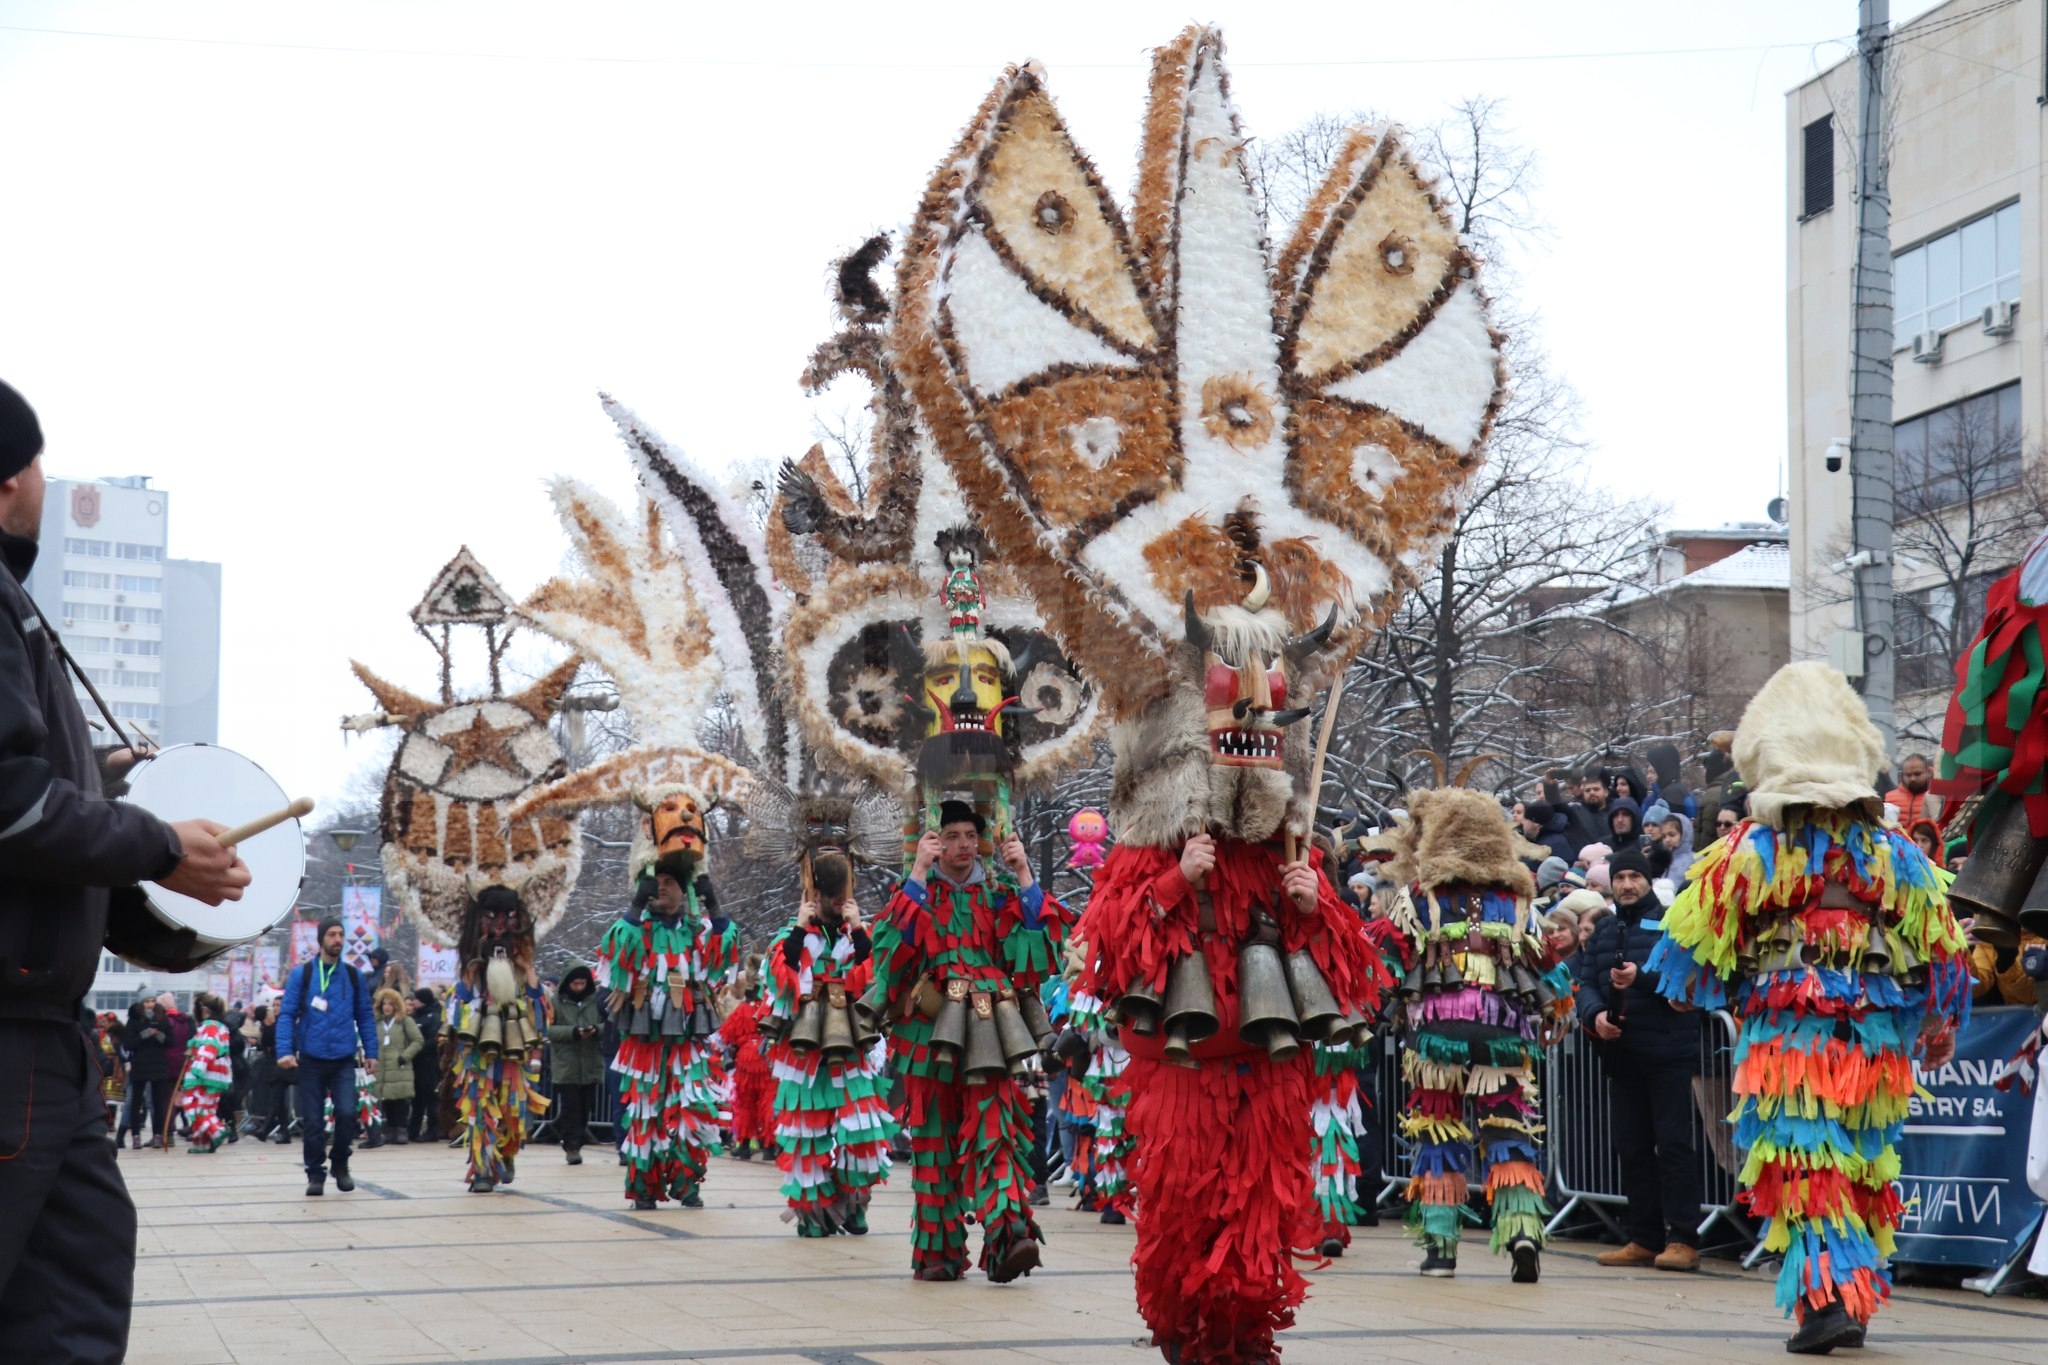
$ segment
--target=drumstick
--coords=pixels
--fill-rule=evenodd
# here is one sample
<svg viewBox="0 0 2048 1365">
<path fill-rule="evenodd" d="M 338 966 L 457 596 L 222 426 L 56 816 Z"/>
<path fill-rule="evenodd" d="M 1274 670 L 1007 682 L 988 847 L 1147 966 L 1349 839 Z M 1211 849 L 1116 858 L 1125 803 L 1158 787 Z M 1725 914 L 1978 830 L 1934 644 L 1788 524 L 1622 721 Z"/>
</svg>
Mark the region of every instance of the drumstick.
<svg viewBox="0 0 2048 1365">
<path fill-rule="evenodd" d="M 1329 690 L 1308 780 L 1308 794 L 1311 813 L 1311 823 L 1318 802 L 1327 753 L 1331 741 L 1345 682 L 1344 676 L 1340 673 Z M 1291 829 L 1286 833 L 1285 844 L 1288 862 L 1299 860 L 1296 836 Z"/>
<path fill-rule="evenodd" d="M 301 818 L 311 813 L 315 805 L 313 799 L 301 797 L 284 808 L 252 820 L 216 836 L 216 842 L 226 849 L 290 820 Z"/>
</svg>

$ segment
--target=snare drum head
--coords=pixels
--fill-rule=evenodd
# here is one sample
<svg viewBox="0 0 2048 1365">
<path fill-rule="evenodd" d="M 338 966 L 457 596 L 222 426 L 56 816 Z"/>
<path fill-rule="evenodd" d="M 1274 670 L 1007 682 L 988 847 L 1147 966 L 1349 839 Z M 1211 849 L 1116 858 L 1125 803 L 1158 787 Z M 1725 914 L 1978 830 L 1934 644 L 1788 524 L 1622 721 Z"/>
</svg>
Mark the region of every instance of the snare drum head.
<svg viewBox="0 0 2048 1365">
<path fill-rule="evenodd" d="M 198 817 L 233 827 L 288 806 L 290 800 L 274 779 L 250 759 L 215 745 L 196 744 L 170 747 L 136 765 L 128 777 L 128 800 L 169 823 Z M 236 848 L 253 876 L 241 899 L 211 906 L 150 883 L 144 887 L 152 907 L 162 916 L 194 931 L 203 939 L 235 943 L 257 935 L 282 920 L 295 903 L 305 869 L 303 837 L 297 820 L 289 820 L 241 842 Z"/>
</svg>

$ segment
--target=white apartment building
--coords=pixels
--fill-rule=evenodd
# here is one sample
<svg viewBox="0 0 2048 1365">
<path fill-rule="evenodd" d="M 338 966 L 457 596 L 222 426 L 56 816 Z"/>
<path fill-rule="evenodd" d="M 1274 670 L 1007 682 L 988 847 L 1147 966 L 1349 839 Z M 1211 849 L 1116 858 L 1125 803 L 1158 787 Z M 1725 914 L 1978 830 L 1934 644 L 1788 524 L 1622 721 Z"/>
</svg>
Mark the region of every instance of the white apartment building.
<svg viewBox="0 0 2048 1365">
<path fill-rule="evenodd" d="M 2044 126 L 2048 126 L 2048 70 L 2044 68 L 2044 0 L 1987 7 L 1982 0 L 1952 0 L 1895 29 L 1888 54 L 1891 233 L 1895 280 L 1894 410 L 1900 528 L 1895 558 L 1898 719 L 1905 750 L 1924 749 L 1939 732 L 1954 660 L 1980 622 L 1984 590 L 2040 527 L 2040 498 L 2026 470 L 2044 435 Z M 1851 626 L 1847 577 L 1833 568 L 1848 553 L 1850 472 L 1827 470 L 1830 443 L 1849 436 L 1850 331 L 1854 256 L 1858 65 L 1852 57 L 1791 91 L 1787 98 L 1790 625 L 1792 658 L 1829 659 L 1831 639 Z"/>
<path fill-rule="evenodd" d="M 217 741 L 220 622 L 220 564 L 172 559 L 168 553 L 169 495 L 141 476 L 84 481 L 53 478 L 48 481 L 38 559 L 26 586 L 122 726 L 133 724 L 163 745 Z M 81 686 L 75 689 L 89 719 L 99 723 L 99 711 Z M 111 739 L 95 730 L 96 744 Z"/>
</svg>

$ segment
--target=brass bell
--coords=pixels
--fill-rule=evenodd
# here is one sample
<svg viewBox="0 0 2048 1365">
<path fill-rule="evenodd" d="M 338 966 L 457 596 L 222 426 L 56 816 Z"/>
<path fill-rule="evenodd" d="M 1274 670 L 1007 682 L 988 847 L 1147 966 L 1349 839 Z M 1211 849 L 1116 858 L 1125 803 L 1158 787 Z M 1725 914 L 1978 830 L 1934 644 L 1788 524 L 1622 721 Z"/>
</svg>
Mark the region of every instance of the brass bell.
<svg viewBox="0 0 2048 1365">
<path fill-rule="evenodd" d="M 484 1014 L 477 1036 L 477 1050 L 487 1058 L 496 1056 L 501 1049 L 504 1033 L 503 1021 L 497 1012 L 491 1011 Z"/>
<path fill-rule="evenodd" d="M 459 1041 L 473 1044 L 478 1041 L 479 1007 L 475 1002 L 461 1005 L 457 1013 L 456 1035 Z"/>
<path fill-rule="evenodd" d="M 883 1020 L 888 1008 L 884 981 L 878 978 L 854 1004 L 856 1032 L 868 1031 L 877 1036 L 881 1033 Z"/>
<path fill-rule="evenodd" d="M 531 1044 L 526 1027 L 517 1012 L 507 1013 L 503 1027 L 503 1034 L 500 1051 L 507 1059 L 518 1060 L 525 1056 Z"/>
<path fill-rule="evenodd" d="M 1924 961 L 1905 938 L 1901 937 L 1897 943 L 1894 971 L 1907 986 L 1925 985 L 1927 978 L 1927 969 Z"/>
<path fill-rule="evenodd" d="M 847 995 L 842 985 L 834 983 L 826 987 L 827 995 L 824 1004 L 821 1043 L 821 1055 L 826 1062 L 851 1062 L 857 1054 L 854 1025 Z"/>
<path fill-rule="evenodd" d="M 1141 980 L 1133 983 L 1118 1002 L 1118 1012 L 1133 1033 L 1143 1036 L 1155 1035 L 1160 1031 L 1164 1004 L 1161 994 L 1147 982 Z"/>
<path fill-rule="evenodd" d="M 719 1030 L 719 1021 L 716 1013 L 708 1001 L 700 999 L 690 1012 L 689 1036 L 699 1040 L 708 1038 Z"/>
<path fill-rule="evenodd" d="M 993 1011 L 999 1040 L 1007 1063 L 1013 1071 L 1023 1069 L 1025 1062 L 1039 1051 L 1039 1043 L 1025 1023 L 1018 999 L 1014 993 L 1004 995 L 999 993 L 994 1002 Z"/>
<path fill-rule="evenodd" d="M 1288 1061 L 1300 1051 L 1300 1025 L 1287 984 L 1286 969 L 1277 945 L 1277 928 L 1263 919 L 1253 938 L 1239 947 L 1238 979 L 1240 1015 L 1239 1038 L 1250 1045 L 1265 1048 L 1273 1061 Z"/>
<path fill-rule="evenodd" d="M 655 1030 L 655 1036 L 665 1039 L 674 1040 L 686 1039 L 689 1035 L 689 1014 L 679 1006 L 670 1003 L 666 1006 Z"/>
<path fill-rule="evenodd" d="M 1167 1060 L 1179 1063 L 1191 1062 L 1191 1046 L 1214 1035 L 1220 1026 L 1216 1011 L 1214 994 L 1203 952 L 1197 947 L 1175 959 L 1170 968 L 1162 1020 L 1166 1035 L 1163 1051 Z"/>
<path fill-rule="evenodd" d="M 1300 1037 L 1318 1042 L 1327 1039 L 1342 1021 L 1343 1013 L 1322 972 L 1307 949 L 1303 948 L 1286 955 L 1282 962 L 1299 1024 Z"/>
<path fill-rule="evenodd" d="M 1017 993 L 1017 1003 L 1024 1024 L 1032 1036 L 1042 1046 L 1049 1044 L 1054 1035 L 1055 1031 L 1039 993 L 1032 989 L 1019 989 Z"/>
<path fill-rule="evenodd" d="M 2019 919 L 2035 901 L 2033 892 L 2048 855 L 2048 840 L 2033 837 L 2023 800 L 2005 797 L 1987 826 L 1981 813 L 1972 827 L 1968 859 L 1949 891 L 1950 905 L 1958 917 L 1976 917 L 1971 937 L 1998 947 L 2018 947 Z M 2047 900 L 2037 908 L 2048 908 Z"/>
<path fill-rule="evenodd" d="M 1425 992 L 1440 991 L 1452 985 L 1451 973 L 1446 969 L 1444 959 L 1448 956 L 1438 941 L 1430 941 L 1425 951 L 1422 985 Z"/>
<path fill-rule="evenodd" d="M 865 997 L 852 1003 L 849 1013 L 853 1029 L 855 1049 L 861 1056 L 869 1053 L 882 1036 L 879 1014 L 862 1008 L 866 1001 Z"/>
<path fill-rule="evenodd" d="M 969 1029 L 968 1023 L 967 982 L 957 978 L 947 982 L 945 986 L 945 998 L 932 1025 L 930 1043 L 933 1048 L 944 1050 L 957 1058 L 967 1046 Z"/>
<path fill-rule="evenodd" d="M 2017 914 L 2018 932 L 2048 937 L 2048 864 L 2044 864 L 2042 871 L 2031 886 Z M 1984 938 L 1982 920 L 1972 929 L 1975 937 Z M 1964 867 L 1964 876 L 1975 862 L 1973 857 Z M 1993 946 L 2006 946 L 1995 942 Z"/>
<path fill-rule="evenodd" d="M 1533 983 L 1534 1003 L 1539 1010 L 1547 1013 L 1558 999 L 1556 992 L 1543 975 L 1530 970 Z"/>
<path fill-rule="evenodd" d="M 757 1031 L 772 1044 L 780 1040 L 790 1024 L 788 1017 L 772 1014 L 763 1014 L 757 1025 Z"/>
<path fill-rule="evenodd" d="M 1408 999 L 1416 997 L 1421 993 L 1424 982 L 1424 969 L 1422 956 L 1418 954 L 1417 960 L 1407 970 L 1402 980 L 1396 988 L 1396 994 L 1398 998 Z"/>
<path fill-rule="evenodd" d="M 967 1017 L 967 1043 L 964 1073 L 969 1080 L 991 1080 L 1009 1075 L 1010 1064 L 1005 1056 L 1001 1037 L 995 1019 L 992 998 L 985 992 L 975 992 Z"/>
<path fill-rule="evenodd" d="M 1533 1003 L 1537 997 L 1537 978 L 1531 970 L 1518 961 L 1511 964 L 1508 970 L 1508 979 L 1511 984 L 1513 996 L 1525 1005 Z"/>
<path fill-rule="evenodd" d="M 825 1018 L 824 1002 L 814 995 L 800 1004 L 787 1041 L 794 1052 L 804 1054 L 818 1050 L 824 1042 Z"/>
<path fill-rule="evenodd" d="M 1885 931 L 1881 924 L 1872 923 L 1869 928 L 1861 960 L 1861 971 L 1876 975 L 1888 975 L 1891 970 L 1891 956 Z"/>
</svg>

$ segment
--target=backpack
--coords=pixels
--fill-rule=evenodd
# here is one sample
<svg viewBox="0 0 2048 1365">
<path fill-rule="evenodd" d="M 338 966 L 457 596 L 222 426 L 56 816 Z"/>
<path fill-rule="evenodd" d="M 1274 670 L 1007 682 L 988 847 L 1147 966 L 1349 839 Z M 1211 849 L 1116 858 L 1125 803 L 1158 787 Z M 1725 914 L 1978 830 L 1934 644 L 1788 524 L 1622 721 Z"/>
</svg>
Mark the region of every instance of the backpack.
<svg viewBox="0 0 2048 1365">
<path fill-rule="evenodd" d="M 300 1003 L 297 1013 L 293 1016 L 295 1040 L 302 1051 L 307 1037 L 304 1022 L 313 981 L 312 972 L 318 958 L 300 964 L 298 969 L 301 975 Z M 343 960 L 337 964 L 346 975 L 350 985 L 349 994 L 349 1007 L 353 1019 L 360 987 L 357 970 Z"/>
</svg>

